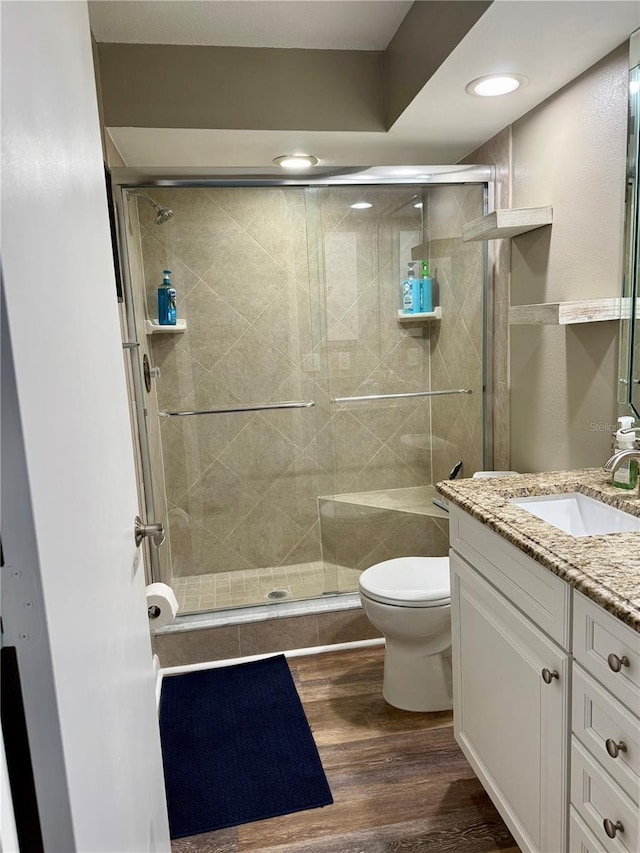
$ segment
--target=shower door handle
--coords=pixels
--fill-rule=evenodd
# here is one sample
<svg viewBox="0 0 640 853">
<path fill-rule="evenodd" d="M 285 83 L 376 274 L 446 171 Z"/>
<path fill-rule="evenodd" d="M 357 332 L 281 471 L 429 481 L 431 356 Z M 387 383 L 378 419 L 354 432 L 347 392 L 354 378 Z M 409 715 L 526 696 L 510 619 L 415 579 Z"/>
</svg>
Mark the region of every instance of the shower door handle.
<svg viewBox="0 0 640 853">
<path fill-rule="evenodd" d="M 140 546 L 144 538 L 148 537 L 153 545 L 157 547 L 163 544 L 165 537 L 164 525 L 162 523 L 148 524 L 144 524 L 139 516 L 136 516 L 134 523 L 134 534 L 136 547 Z"/>
</svg>

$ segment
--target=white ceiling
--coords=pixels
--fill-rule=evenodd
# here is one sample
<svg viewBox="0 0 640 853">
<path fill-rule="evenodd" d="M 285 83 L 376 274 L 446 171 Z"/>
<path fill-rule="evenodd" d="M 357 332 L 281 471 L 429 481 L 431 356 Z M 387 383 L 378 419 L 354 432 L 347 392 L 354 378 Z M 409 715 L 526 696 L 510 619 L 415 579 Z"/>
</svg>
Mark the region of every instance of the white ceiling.
<svg viewBox="0 0 640 853">
<path fill-rule="evenodd" d="M 126 163 L 133 166 L 182 167 L 232 166 L 247 167 L 270 166 L 274 157 L 297 150 L 315 154 L 327 166 L 424 163 L 455 163 L 507 125 L 519 118 L 626 40 L 640 25 L 640 3 L 635 0 L 495 0 L 387 133 L 210 130 L 145 128 L 112 128 L 110 132 Z M 201 2 L 113 2 L 91 3 L 91 19 L 97 36 L 124 40 L 124 33 L 156 32 L 158 6 L 167 11 L 163 26 L 177 15 L 181 22 L 174 32 L 174 41 L 185 38 L 181 11 L 196 7 L 216 33 L 225 32 L 224 38 L 252 39 L 263 46 L 275 38 L 273 18 L 261 22 L 249 10 L 286 7 L 293 30 L 280 29 L 279 35 L 290 47 L 302 45 L 299 21 L 309 20 L 312 8 L 317 29 L 334 38 L 360 38 L 356 31 L 362 31 L 373 10 L 401 11 L 395 22 L 381 15 L 367 37 L 388 40 L 406 13 L 406 2 L 312 0 Z M 497 71 L 515 71 L 528 77 L 529 85 L 510 95 L 486 99 L 470 97 L 463 88 L 471 79 Z M 134 6 L 138 23 L 123 22 L 122 14 Z M 336 10 L 345 12 L 339 26 Z M 209 33 L 208 39 L 223 38 Z"/>
<path fill-rule="evenodd" d="M 100 0 L 89 4 L 92 29 L 97 42 L 172 44 L 319 49 L 362 50 L 384 50 L 412 5 L 412 0 L 216 0 L 212 2 L 197 0 L 134 0 L 118 2 Z"/>
</svg>

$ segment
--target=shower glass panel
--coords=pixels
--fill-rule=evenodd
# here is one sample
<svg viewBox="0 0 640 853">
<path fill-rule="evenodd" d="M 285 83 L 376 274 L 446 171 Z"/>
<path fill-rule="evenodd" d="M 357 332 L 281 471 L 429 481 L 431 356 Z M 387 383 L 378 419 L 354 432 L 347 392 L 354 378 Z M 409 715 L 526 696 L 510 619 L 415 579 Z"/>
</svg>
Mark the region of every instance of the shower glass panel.
<svg viewBox="0 0 640 853">
<path fill-rule="evenodd" d="M 483 467 L 484 314 L 486 303 L 485 243 L 461 243 L 462 224 L 484 214 L 486 182 L 454 183 L 433 185 L 261 185 L 157 186 L 123 190 L 121 223 L 128 261 L 125 280 L 130 358 L 139 380 L 135 389 L 146 521 L 165 523 L 166 541 L 148 554 L 153 578 L 173 586 L 183 614 L 312 598 L 356 590 L 359 572 L 380 560 L 407 555 L 445 555 L 448 549 L 448 514 L 433 503 L 435 484 L 461 462 L 464 477 Z M 429 260 L 436 317 L 410 320 L 401 315 L 401 283 L 410 260 Z M 177 328 L 157 326 L 157 289 L 167 268 L 177 292 Z"/>
<path fill-rule="evenodd" d="M 326 459 L 332 459 L 335 493 L 319 497 L 322 545 L 330 588 L 338 592 L 356 589 L 360 571 L 382 560 L 409 555 L 445 556 L 448 552 L 448 516 L 434 502 L 434 485 L 462 461 L 461 475 L 468 476 L 483 467 L 483 315 L 485 300 L 485 267 L 483 243 L 462 243 L 462 225 L 484 213 L 484 187 L 459 185 L 431 187 L 322 188 L 308 191 L 308 222 L 314 224 L 324 312 L 324 334 L 321 345 L 325 352 L 331 418 L 318 437 Z M 440 307 L 440 317 L 415 321 L 399 317 L 401 285 L 410 260 L 428 259 L 435 305 Z M 372 205 L 365 209 L 351 207 L 362 200 Z"/>
<path fill-rule="evenodd" d="M 164 516 L 167 538 L 160 550 L 164 579 L 174 587 L 182 613 L 322 595 L 325 589 L 316 496 L 333 491 L 328 470 L 318 455 L 317 435 L 329 415 L 327 400 L 306 370 L 305 359 L 315 349 L 313 307 L 309 286 L 304 188 L 154 188 L 153 201 L 175 213 L 169 220 L 158 224 L 156 209 L 138 196 L 129 194 L 129 253 L 138 259 L 130 264 L 139 313 L 152 321 L 157 316 L 156 294 L 166 268 L 177 291 L 177 317 L 186 324 L 185 332 L 154 328 L 143 342 L 156 373 L 146 405 L 158 428 L 151 436 L 157 516 Z"/>
</svg>

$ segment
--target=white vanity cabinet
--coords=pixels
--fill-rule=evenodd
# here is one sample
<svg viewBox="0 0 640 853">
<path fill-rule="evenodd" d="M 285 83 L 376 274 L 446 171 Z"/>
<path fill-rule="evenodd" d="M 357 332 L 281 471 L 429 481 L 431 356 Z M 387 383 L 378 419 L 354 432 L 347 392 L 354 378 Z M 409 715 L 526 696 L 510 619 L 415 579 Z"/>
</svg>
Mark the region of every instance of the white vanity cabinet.
<svg viewBox="0 0 640 853">
<path fill-rule="evenodd" d="M 524 853 L 640 853 L 640 634 L 453 504 L 450 512 L 454 727 L 456 739 Z"/>
<path fill-rule="evenodd" d="M 454 695 L 454 723 L 456 739 L 524 852 L 566 853 L 568 841 L 568 791 L 570 659 L 567 649 L 569 634 L 569 591 L 567 585 L 496 534 L 466 514 L 452 507 L 450 516 Z"/>
</svg>

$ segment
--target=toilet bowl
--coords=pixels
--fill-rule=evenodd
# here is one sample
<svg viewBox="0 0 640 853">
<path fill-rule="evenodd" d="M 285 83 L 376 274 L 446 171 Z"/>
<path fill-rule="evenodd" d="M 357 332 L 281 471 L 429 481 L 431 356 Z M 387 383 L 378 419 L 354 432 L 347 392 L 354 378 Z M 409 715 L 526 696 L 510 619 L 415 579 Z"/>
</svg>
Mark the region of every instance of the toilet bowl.
<svg viewBox="0 0 640 853">
<path fill-rule="evenodd" d="M 381 562 L 363 571 L 359 580 L 360 596 L 363 608 L 371 623 L 381 631 L 386 641 L 383 686 L 383 696 L 388 703 L 398 708 L 411 711 L 440 711 L 452 708 L 451 639 L 451 619 L 449 557 L 401 557 Z"/>
</svg>

